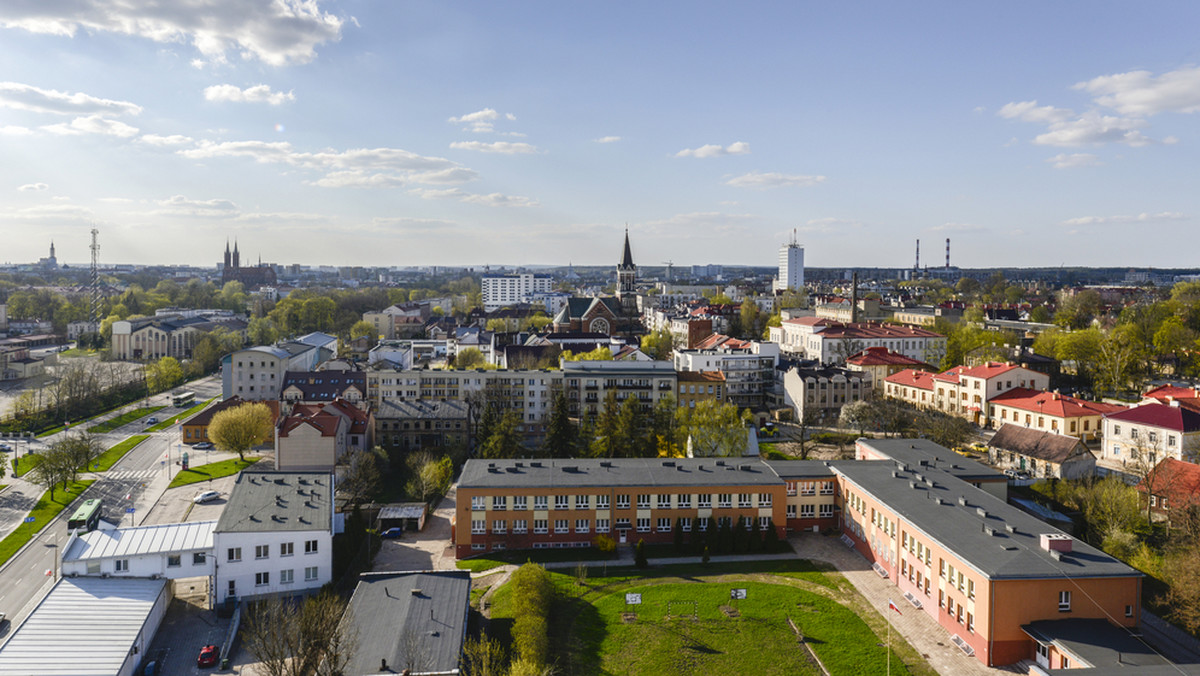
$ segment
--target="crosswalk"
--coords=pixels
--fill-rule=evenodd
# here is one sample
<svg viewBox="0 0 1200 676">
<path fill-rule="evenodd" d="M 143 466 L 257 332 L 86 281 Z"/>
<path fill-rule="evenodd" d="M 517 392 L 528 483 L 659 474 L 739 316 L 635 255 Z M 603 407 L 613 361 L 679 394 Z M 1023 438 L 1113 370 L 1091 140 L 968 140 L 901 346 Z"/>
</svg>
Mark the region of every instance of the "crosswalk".
<svg viewBox="0 0 1200 676">
<path fill-rule="evenodd" d="M 130 470 L 110 471 L 103 473 L 106 478 L 119 480 L 136 479 L 151 479 L 161 474 L 161 470 L 146 469 L 148 470 Z"/>
</svg>

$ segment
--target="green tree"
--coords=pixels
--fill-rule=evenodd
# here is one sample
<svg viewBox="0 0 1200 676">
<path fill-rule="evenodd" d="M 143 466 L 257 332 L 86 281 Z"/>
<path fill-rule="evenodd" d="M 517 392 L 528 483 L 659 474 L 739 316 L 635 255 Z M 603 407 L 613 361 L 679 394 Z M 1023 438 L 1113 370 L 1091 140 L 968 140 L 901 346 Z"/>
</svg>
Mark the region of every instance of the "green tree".
<svg viewBox="0 0 1200 676">
<path fill-rule="evenodd" d="M 678 408 L 679 425 L 684 435 L 690 439 L 692 452 L 695 457 L 728 456 L 739 456 L 744 453 L 748 437 L 747 425 L 750 420 L 749 412 L 740 411 L 736 405 L 711 399 L 706 399 L 698 402 L 694 408 Z"/>
<path fill-rule="evenodd" d="M 274 417 L 269 406 L 260 402 L 249 402 L 219 412 L 214 415 L 208 426 L 208 435 L 217 448 L 237 453 L 244 462 L 246 451 L 258 445 L 266 443 L 274 437 Z"/>
<path fill-rule="evenodd" d="M 511 576 L 514 621 L 511 632 L 514 646 L 519 659 L 530 662 L 533 666 L 540 667 L 546 664 L 549 654 L 548 615 L 554 596 L 553 585 L 545 569 L 535 563 L 526 563 L 516 570 Z"/>
<path fill-rule="evenodd" d="M 664 327 L 642 337 L 640 346 L 643 352 L 655 360 L 671 360 L 674 348 L 674 339 L 669 330 Z"/>
<path fill-rule="evenodd" d="M 355 339 L 363 337 L 368 337 L 373 340 L 377 338 L 375 326 L 370 322 L 364 320 L 360 320 L 351 326 L 349 333 L 350 339 Z"/>
<path fill-rule="evenodd" d="M 163 392 L 182 382 L 184 378 L 183 368 L 179 361 L 173 357 L 168 356 L 162 358 L 155 362 L 146 365 L 145 372 L 147 386 L 151 393 Z"/>
<path fill-rule="evenodd" d="M 266 317 L 255 317 L 250 320 L 248 326 L 247 331 L 249 342 L 253 345 L 273 345 L 278 339 L 278 331 L 272 321 Z"/>
<path fill-rule="evenodd" d="M 521 432 L 517 429 L 521 422 L 520 414 L 513 410 L 509 409 L 502 414 L 481 448 L 481 456 L 488 459 L 507 459 L 519 457 L 523 451 Z"/>
<path fill-rule="evenodd" d="M 579 430 L 571 420 L 569 414 L 568 402 L 564 392 L 556 390 L 553 397 L 551 413 L 547 424 L 546 435 L 542 450 L 544 455 L 553 458 L 564 458 L 571 457 L 575 452 L 579 438 Z"/>
<path fill-rule="evenodd" d="M 468 347 L 458 351 L 454 359 L 454 366 L 458 369 L 471 369 L 482 368 L 488 365 L 485 357 L 480 349 L 473 347 Z"/>
<path fill-rule="evenodd" d="M 635 563 L 636 567 L 643 569 L 647 568 L 649 564 L 645 552 L 645 544 L 643 539 L 639 538 L 639 539 L 635 546 Z"/>
<path fill-rule="evenodd" d="M 1086 289 L 1075 293 L 1064 292 L 1060 294 L 1059 308 L 1054 317 L 1054 322 L 1064 328 L 1075 330 L 1087 328 L 1099 314 L 1102 304 L 1100 296 L 1095 290 Z"/>
<path fill-rule="evenodd" d="M 612 352 L 608 347 L 602 346 L 591 351 L 577 354 L 572 353 L 571 351 L 567 350 L 562 353 L 562 359 L 565 361 L 612 361 Z"/>
</svg>

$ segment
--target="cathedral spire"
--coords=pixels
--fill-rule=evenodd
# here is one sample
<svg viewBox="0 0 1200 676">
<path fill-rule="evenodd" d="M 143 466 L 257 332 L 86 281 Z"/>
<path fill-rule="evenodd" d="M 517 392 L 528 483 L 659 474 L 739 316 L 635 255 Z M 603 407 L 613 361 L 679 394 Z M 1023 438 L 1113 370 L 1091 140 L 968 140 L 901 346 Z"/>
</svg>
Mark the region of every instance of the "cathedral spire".
<svg viewBox="0 0 1200 676">
<path fill-rule="evenodd" d="M 625 232 L 623 257 L 620 266 L 621 269 L 632 270 L 636 268 L 633 262 L 630 245 L 628 227 L 626 227 Z"/>
</svg>

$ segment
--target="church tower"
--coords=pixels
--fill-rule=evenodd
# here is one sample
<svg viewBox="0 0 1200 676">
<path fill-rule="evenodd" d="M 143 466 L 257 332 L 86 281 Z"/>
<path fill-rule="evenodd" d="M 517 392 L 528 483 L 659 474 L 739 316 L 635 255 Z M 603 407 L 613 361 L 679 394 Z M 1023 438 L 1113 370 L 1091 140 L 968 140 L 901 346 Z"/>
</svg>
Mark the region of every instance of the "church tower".
<svg viewBox="0 0 1200 676">
<path fill-rule="evenodd" d="M 637 304 L 635 287 L 636 279 L 636 266 L 633 262 L 629 240 L 628 229 L 626 228 L 622 261 L 617 266 L 617 296 L 625 313 L 632 316 L 637 314 Z"/>
<path fill-rule="evenodd" d="M 238 245 L 236 239 L 235 240 L 234 247 L 232 255 L 232 267 L 236 269 L 240 267 L 240 257 L 238 249 Z"/>
<path fill-rule="evenodd" d="M 231 261 L 232 261 L 230 248 L 228 240 L 224 254 L 224 269 L 228 269 L 232 267 Z"/>
</svg>

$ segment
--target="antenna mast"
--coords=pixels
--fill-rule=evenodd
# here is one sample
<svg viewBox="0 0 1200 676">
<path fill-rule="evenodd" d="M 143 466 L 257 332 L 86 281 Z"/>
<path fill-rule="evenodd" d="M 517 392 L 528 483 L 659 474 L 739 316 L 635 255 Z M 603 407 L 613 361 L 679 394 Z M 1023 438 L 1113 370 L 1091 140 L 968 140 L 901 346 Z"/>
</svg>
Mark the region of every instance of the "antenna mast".
<svg viewBox="0 0 1200 676">
<path fill-rule="evenodd" d="M 98 259 L 100 247 L 98 243 L 98 230 L 93 227 L 91 231 L 91 266 L 90 271 L 91 297 L 90 320 L 93 330 L 99 332 L 100 289 L 98 271 Z"/>
</svg>

